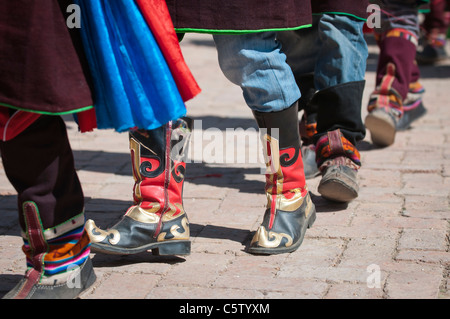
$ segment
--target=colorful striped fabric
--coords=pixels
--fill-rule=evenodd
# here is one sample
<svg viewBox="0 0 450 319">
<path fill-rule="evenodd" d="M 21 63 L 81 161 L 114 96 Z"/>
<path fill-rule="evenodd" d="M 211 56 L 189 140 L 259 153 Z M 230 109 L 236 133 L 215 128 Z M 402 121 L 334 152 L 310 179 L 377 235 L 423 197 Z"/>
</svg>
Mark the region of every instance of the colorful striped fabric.
<svg viewBox="0 0 450 319">
<path fill-rule="evenodd" d="M 84 224 L 63 234 L 55 238 L 49 240 L 45 239 L 48 247 L 44 257 L 44 276 L 49 276 L 62 273 L 72 269 L 84 263 L 89 256 L 90 252 L 90 241 L 88 235 L 85 231 Z M 29 244 L 28 240 L 24 237 L 24 244 L 22 248 L 26 256 L 28 268 L 33 268 L 32 249 Z"/>
<path fill-rule="evenodd" d="M 386 73 L 383 77 L 380 84 L 377 87 L 375 91 L 371 94 L 370 99 L 368 105 L 368 111 L 370 112 L 377 108 L 385 108 L 388 113 L 392 110 L 395 110 L 399 117 L 403 114 L 403 103 L 402 98 L 398 92 L 394 89 L 392 85 L 395 80 L 396 72 L 396 66 L 392 63 L 388 63 Z"/>
<path fill-rule="evenodd" d="M 316 144 L 316 158 L 317 166 L 319 167 L 327 160 L 337 156 L 345 156 L 354 162 L 356 165 L 361 166 L 361 159 L 360 154 L 356 147 L 349 141 L 345 138 L 339 130 L 337 130 L 339 134 L 338 141 L 332 142 L 332 138 L 330 137 L 330 133 L 333 134 L 333 132 L 328 132 L 328 134 L 321 137 Z"/>
<path fill-rule="evenodd" d="M 384 108 L 388 111 L 392 109 L 398 110 L 399 114 L 403 114 L 403 103 L 398 93 L 392 92 L 385 94 L 378 91 L 374 91 L 370 97 L 368 105 L 368 111 L 370 112 L 377 108 Z"/>
<path fill-rule="evenodd" d="M 409 84 L 409 93 L 420 94 L 424 93 L 425 91 L 425 89 L 423 85 L 418 81 L 414 82 Z"/>
<path fill-rule="evenodd" d="M 411 42 L 416 46 L 418 45 L 418 39 L 416 35 L 409 31 L 404 29 L 397 28 L 395 29 L 390 30 L 383 36 L 386 37 L 399 37 L 407 40 Z"/>
</svg>

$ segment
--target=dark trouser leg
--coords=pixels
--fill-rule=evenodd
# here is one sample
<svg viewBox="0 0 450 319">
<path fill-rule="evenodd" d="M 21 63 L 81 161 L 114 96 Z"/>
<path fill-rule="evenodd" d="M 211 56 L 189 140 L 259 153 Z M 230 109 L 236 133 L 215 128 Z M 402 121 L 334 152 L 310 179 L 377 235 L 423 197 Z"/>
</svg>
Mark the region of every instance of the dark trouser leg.
<svg viewBox="0 0 450 319">
<path fill-rule="evenodd" d="M 342 202 L 347 202 L 352 200 L 358 196 L 359 189 L 356 176 L 361 163 L 359 153 L 356 147 L 356 143 L 365 137 L 365 128 L 361 118 L 361 104 L 365 81 L 358 81 L 337 85 L 317 92 L 310 103 L 319 105 L 318 110 L 317 134 L 314 137 L 316 148 L 316 159 L 317 165 L 323 176 L 318 188 L 319 193 L 324 197 L 331 200 Z"/>
<path fill-rule="evenodd" d="M 394 143 L 396 131 L 403 129 L 408 126 L 411 122 L 424 114 L 425 110 L 422 104 L 419 104 L 415 107 L 404 108 L 404 103 L 410 90 L 410 85 L 418 80 L 420 74 L 417 65 L 415 64 L 416 48 L 414 43 L 417 39 L 409 31 L 401 29 L 394 29 L 379 39 L 380 53 L 376 79 L 376 88 L 371 96 L 368 107 L 369 114 L 366 118 L 365 123 L 371 134 L 372 141 L 376 144 L 382 146 L 388 146 Z"/>
<path fill-rule="evenodd" d="M 75 170 L 73 156 L 67 136 L 65 125 L 61 117 L 43 116 L 26 130 L 12 140 L 5 142 L 0 142 L 0 146 L 4 168 L 8 178 L 18 193 L 19 218 L 22 229 L 25 229 L 22 207 L 23 203 L 29 201 L 34 202 L 38 205 L 41 219 L 44 229 L 50 228 L 62 223 L 81 213 L 84 207 L 84 199 L 80 183 Z"/>
<path fill-rule="evenodd" d="M 59 117 L 41 116 L 38 120 L 13 139 L 6 142 L 0 142 L 0 148 L 6 174 L 18 193 L 19 220 L 24 234 L 24 243 L 23 250 L 26 254 L 28 270 L 20 283 L 7 294 L 6 298 L 74 298 L 96 280 L 89 258 L 89 239 L 84 229 L 84 199 L 80 183 L 75 170 L 73 157 L 63 120 Z"/>
</svg>

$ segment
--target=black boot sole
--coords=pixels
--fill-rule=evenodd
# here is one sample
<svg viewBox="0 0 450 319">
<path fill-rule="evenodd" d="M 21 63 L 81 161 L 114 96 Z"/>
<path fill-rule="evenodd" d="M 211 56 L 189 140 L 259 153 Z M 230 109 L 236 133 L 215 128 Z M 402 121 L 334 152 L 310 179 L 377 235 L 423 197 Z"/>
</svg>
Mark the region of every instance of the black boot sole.
<svg viewBox="0 0 450 319">
<path fill-rule="evenodd" d="M 160 256 L 177 255 L 189 255 L 191 251 L 191 241 L 177 240 L 172 241 L 157 242 L 137 247 L 131 248 L 124 248 L 115 246 L 105 245 L 99 243 L 95 243 L 91 244 L 91 251 L 96 252 L 115 255 L 129 255 L 136 254 L 144 252 L 151 250 L 152 254 Z"/>
</svg>

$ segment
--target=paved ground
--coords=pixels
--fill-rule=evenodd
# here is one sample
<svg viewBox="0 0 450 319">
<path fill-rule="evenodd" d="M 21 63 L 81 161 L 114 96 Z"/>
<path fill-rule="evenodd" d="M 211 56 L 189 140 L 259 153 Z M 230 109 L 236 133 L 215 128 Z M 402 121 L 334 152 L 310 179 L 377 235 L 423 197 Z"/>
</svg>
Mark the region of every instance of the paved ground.
<svg viewBox="0 0 450 319">
<path fill-rule="evenodd" d="M 131 256 L 111 256 L 96 254 L 91 255 L 98 280 L 81 298 L 186 298 L 190 299 L 255 298 L 375 298 L 450 298 L 450 254 L 449 250 L 450 192 L 450 63 L 422 68 L 423 82 L 427 90 L 425 101 L 428 112 L 411 130 L 397 134 L 395 145 L 388 148 L 378 148 L 370 143 L 370 132 L 360 146 L 363 166 L 359 174 L 361 188 L 359 197 L 348 205 L 331 203 L 321 198 L 316 190 L 320 177 L 307 181 L 318 213 L 316 223 L 307 233 L 303 245 L 294 253 L 275 256 L 254 256 L 246 253 L 245 248 L 261 220 L 266 200 L 263 193 L 264 177 L 260 172 L 261 162 L 252 142 L 240 149 L 239 142 L 256 137 L 255 124 L 238 88 L 226 80 L 218 67 L 215 49 L 209 35 L 189 35 L 181 44 L 186 59 L 203 90 L 202 94 L 188 103 L 189 114 L 197 121 L 191 147 L 192 163 L 188 165 L 184 197 L 185 207 L 191 222 L 192 254 L 186 258 L 153 256 L 148 253 Z M 87 217 L 95 220 L 102 227 L 113 225 L 130 205 L 132 182 L 127 135 L 104 130 L 82 135 L 78 133 L 74 122 L 66 118 L 78 172 L 85 191 Z M 15 209 L 15 193 L 1 170 L 0 180 L 0 296 L 13 287 L 24 272 L 24 258 L 20 251 L 21 244 Z M 363 117 L 370 92 L 374 86 L 374 74 L 378 50 L 371 44 L 363 106 Z M 237 148 L 236 155 L 244 153 L 248 159 L 231 161 L 226 155 Z M 232 148 L 221 154 L 220 142 Z"/>
</svg>

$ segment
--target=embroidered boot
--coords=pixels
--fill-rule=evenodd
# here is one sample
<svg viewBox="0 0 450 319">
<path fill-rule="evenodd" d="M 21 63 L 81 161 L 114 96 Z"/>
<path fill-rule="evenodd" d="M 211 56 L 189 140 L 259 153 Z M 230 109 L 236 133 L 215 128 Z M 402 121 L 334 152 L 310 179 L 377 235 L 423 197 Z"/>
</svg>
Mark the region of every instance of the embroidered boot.
<svg viewBox="0 0 450 319">
<path fill-rule="evenodd" d="M 8 299 L 73 299 L 88 288 L 95 282 L 96 278 L 89 255 L 89 238 L 84 229 L 85 218 L 83 213 L 62 224 L 48 229 L 43 228 L 38 208 L 35 202 L 24 202 L 23 207 L 27 229 L 22 235 L 24 240 L 23 250 L 27 258 L 27 270 L 24 278 L 3 298 Z"/>
<path fill-rule="evenodd" d="M 359 153 L 355 146 L 357 142 L 363 139 L 366 133 L 361 114 L 361 106 L 363 93 L 366 81 L 353 81 L 336 85 L 317 91 L 310 103 L 317 105 L 317 131 L 314 136 L 316 156 L 316 164 L 322 175 L 318 190 L 321 195 L 328 199 L 341 202 L 347 202 L 357 197 L 358 191 L 358 185 L 356 179 L 356 172 L 360 165 Z"/>
<path fill-rule="evenodd" d="M 365 124 L 371 135 L 372 142 L 380 146 L 388 146 L 394 143 L 398 124 L 404 113 L 403 103 L 407 96 L 409 89 L 409 85 L 417 80 L 420 74 L 415 61 L 417 41 L 417 37 L 407 30 L 399 29 L 394 29 L 381 36 L 377 35 L 377 42 L 380 48 L 380 55 L 378 63 L 376 81 L 376 89 L 372 94 L 368 106 L 368 114 L 365 120 Z"/>
<path fill-rule="evenodd" d="M 403 115 L 397 123 L 396 127 L 397 131 L 402 131 L 406 130 L 410 128 L 412 123 L 426 114 L 427 111 L 423 103 L 423 94 L 425 93 L 425 89 L 418 80 L 417 82 L 410 83 L 408 93 L 406 98 L 403 102 Z"/>
<path fill-rule="evenodd" d="M 4 298 L 30 299 L 75 298 L 95 281 L 96 277 L 89 257 L 90 249 L 89 237 L 84 230 L 85 220 L 83 211 L 84 199 L 80 183 L 75 170 L 72 152 L 68 141 L 65 124 L 61 118 L 56 116 L 42 116 L 25 130 L 9 141 L 0 143 L 0 148 L 6 174 L 18 193 L 19 218 L 24 244 L 22 249 L 26 255 L 27 269 L 25 276 Z M 34 157 L 30 161 L 30 154 Z"/>
<path fill-rule="evenodd" d="M 247 251 L 256 254 L 275 254 L 292 252 L 301 245 L 307 228 L 311 227 L 315 220 L 315 208 L 312 202 L 306 185 L 300 148 L 297 114 L 297 103 L 289 108 L 279 112 L 265 113 L 254 111 L 254 115 L 260 129 L 267 130 L 267 134 L 263 135 L 264 152 L 266 159 L 266 183 L 265 190 L 267 197 L 267 206 L 262 223 L 256 232 Z"/>
<path fill-rule="evenodd" d="M 437 32 L 433 32 L 427 36 L 427 42 L 421 51 L 417 52 L 416 59 L 419 64 L 424 65 L 428 65 L 437 63 L 444 60 L 448 59 L 448 55 L 446 51 L 446 34 L 438 34 Z"/>
<path fill-rule="evenodd" d="M 403 103 L 402 98 L 395 89 L 383 89 L 383 87 L 379 87 L 371 94 L 368 106 L 368 114 L 365 119 L 365 124 L 371 135 L 371 139 L 374 144 L 381 146 L 388 146 L 394 143 L 398 125 L 403 113 Z M 394 66 L 391 64 L 388 70 L 395 70 Z M 387 71 L 393 74 L 394 71 Z"/>
<path fill-rule="evenodd" d="M 110 254 L 133 254 L 151 250 L 153 254 L 166 255 L 189 255 L 191 247 L 189 225 L 188 219 L 183 207 L 182 195 L 184 176 L 186 165 L 183 158 L 186 153 L 187 145 L 192 127 L 192 120 L 183 118 L 176 121 L 170 122 L 164 126 L 153 130 L 135 131 L 129 133 L 133 174 L 135 182 L 134 191 L 134 205 L 130 207 L 119 222 L 106 231 L 98 228 L 93 220 L 88 220 L 86 227 L 92 242 L 92 251 Z"/>
<path fill-rule="evenodd" d="M 317 163 L 322 174 L 322 178 L 318 187 L 318 192 L 325 198 L 333 201 L 342 202 L 348 202 L 356 198 L 358 195 L 359 188 L 357 180 L 357 172 L 361 165 L 359 152 L 354 145 L 343 136 L 339 129 L 327 133 L 320 138 L 316 145 L 317 146 L 316 153 Z"/>
</svg>

